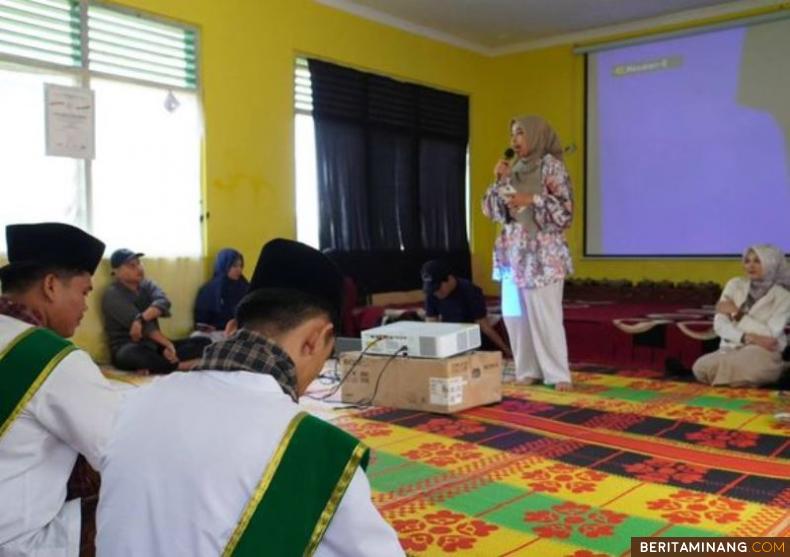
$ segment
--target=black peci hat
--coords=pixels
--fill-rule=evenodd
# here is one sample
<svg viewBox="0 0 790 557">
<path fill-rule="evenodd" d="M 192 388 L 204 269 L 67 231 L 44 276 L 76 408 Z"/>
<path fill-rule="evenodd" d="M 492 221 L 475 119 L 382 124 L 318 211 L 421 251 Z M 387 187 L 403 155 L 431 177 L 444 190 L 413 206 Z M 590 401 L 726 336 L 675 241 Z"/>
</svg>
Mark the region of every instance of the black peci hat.
<svg viewBox="0 0 790 557">
<path fill-rule="evenodd" d="M 9 271 L 55 266 L 83 271 L 93 274 L 101 260 L 106 245 L 91 235 L 72 225 L 52 222 L 53 223 L 21 224 L 7 225 L 6 230 L 7 251 L 9 264 L 0 269 L 0 281 Z"/>
<path fill-rule="evenodd" d="M 333 310 L 332 320 L 338 324 L 343 301 L 343 275 L 332 261 L 316 249 L 296 241 L 278 238 L 268 242 L 263 246 L 250 282 L 249 292 L 265 288 L 287 288 L 305 292 L 323 299 L 329 303 Z"/>
</svg>

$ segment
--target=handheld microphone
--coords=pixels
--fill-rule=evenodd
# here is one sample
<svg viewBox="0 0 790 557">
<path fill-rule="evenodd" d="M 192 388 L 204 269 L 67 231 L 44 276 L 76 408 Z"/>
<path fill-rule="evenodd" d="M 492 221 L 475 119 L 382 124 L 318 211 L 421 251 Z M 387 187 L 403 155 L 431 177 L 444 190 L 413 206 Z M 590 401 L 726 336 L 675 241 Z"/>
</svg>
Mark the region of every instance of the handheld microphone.
<svg viewBox="0 0 790 557">
<path fill-rule="evenodd" d="M 515 150 L 509 147 L 504 150 L 503 155 L 503 161 L 509 168 L 515 155 Z M 501 178 L 497 173 L 497 179 Z"/>
<path fill-rule="evenodd" d="M 509 147 L 504 150 L 503 155 L 503 162 L 509 167 L 511 166 L 516 153 L 512 148 Z"/>
</svg>

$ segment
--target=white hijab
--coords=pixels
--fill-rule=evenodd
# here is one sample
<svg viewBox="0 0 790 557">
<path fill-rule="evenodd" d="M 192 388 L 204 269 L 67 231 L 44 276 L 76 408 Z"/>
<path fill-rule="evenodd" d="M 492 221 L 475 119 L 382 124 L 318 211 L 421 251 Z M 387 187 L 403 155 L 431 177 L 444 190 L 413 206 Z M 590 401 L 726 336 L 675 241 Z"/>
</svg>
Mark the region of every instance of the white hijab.
<svg viewBox="0 0 790 557">
<path fill-rule="evenodd" d="M 746 249 L 743 255 L 744 262 L 749 252 L 754 252 L 760 260 L 763 271 L 763 278 L 755 280 L 750 280 L 750 286 L 749 295 L 754 302 L 762 298 L 776 283 L 786 288 L 790 289 L 790 266 L 787 265 L 784 255 L 779 249 L 771 245 L 755 245 Z"/>
</svg>

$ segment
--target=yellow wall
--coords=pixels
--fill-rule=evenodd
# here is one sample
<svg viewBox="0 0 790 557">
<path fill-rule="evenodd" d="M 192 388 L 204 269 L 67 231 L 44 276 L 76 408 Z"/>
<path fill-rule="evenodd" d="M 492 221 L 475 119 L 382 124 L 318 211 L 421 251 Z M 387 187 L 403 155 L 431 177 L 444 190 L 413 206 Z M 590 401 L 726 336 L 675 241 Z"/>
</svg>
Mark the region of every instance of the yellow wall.
<svg viewBox="0 0 790 557">
<path fill-rule="evenodd" d="M 576 143 L 578 151 L 566 159 L 576 190 L 578 216 L 569 235 L 578 276 L 639 279 L 710 280 L 722 282 L 739 271 L 738 263 L 732 260 L 680 261 L 642 261 L 590 260 L 581 258 L 583 179 L 583 61 L 569 45 L 515 55 L 490 58 L 378 24 L 305 0 L 120 0 L 119 5 L 190 24 L 200 28 L 200 79 L 205 121 L 204 172 L 204 198 L 209 215 L 205 231 L 209 259 L 222 247 L 233 246 L 243 251 L 250 271 L 264 242 L 276 236 L 295 238 L 293 125 L 293 66 L 296 55 L 306 55 L 470 95 L 470 157 L 472 192 L 472 253 L 475 278 L 490 294 L 498 291 L 491 279 L 491 249 L 497 228 L 480 214 L 479 201 L 491 178 L 492 167 L 509 141 L 508 122 L 517 113 L 541 113 L 552 122 L 566 143 Z M 193 296 L 211 263 L 147 261 L 149 273 L 174 300 L 174 318 L 163 323 L 166 334 L 181 335 L 189 331 Z M 98 295 L 92 295 L 90 311 L 76 339 L 100 358 L 106 355 L 99 340 Z M 98 293 L 108 277 L 104 267 L 98 275 Z"/>
<path fill-rule="evenodd" d="M 562 46 L 494 58 L 485 69 L 491 72 L 491 80 L 499 83 L 506 81 L 511 85 L 496 93 L 500 100 L 488 115 L 501 124 L 502 134 L 506 134 L 507 124 L 512 117 L 519 114 L 539 114 L 547 118 L 554 126 L 565 145 L 576 144 L 576 153 L 566 156 L 566 163 L 573 182 L 576 204 L 575 218 L 568 236 L 577 277 L 598 278 L 625 278 L 635 281 L 643 279 L 680 281 L 713 281 L 723 284 L 730 278 L 742 272 L 739 259 L 619 259 L 583 258 L 584 170 L 584 57 L 573 53 L 573 45 Z M 657 29 L 650 32 L 661 32 L 775 11 L 790 9 L 790 2 L 782 6 L 745 12 L 740 14 Z M 479 246 L 492 243 L 496 233 L 495 226 L 481 219 L 474 230 Z M 501 153 L 501 148 L 492 145 L 484 151 L 487 158 L 492 160 Z M 496 286 L 490 281 L 485 285 L 490 293 L 496 292 Z M 620 39 L 638 35 L 634 33 L 611 38 Z M 488 276 L 490 265 L 482 271 Z"/>
<path fill-rule="evenodd" d="M 295 237 L 293 146 L 293 62 L 296 55 L 305 54 L 366 70 L 468 94 L 471 102 L 472 253 L 475 278 L 492 294 L 497 288 L 489 279 L 491 266 L 490 251 L 497 228 L 480 215 L 479 198 L 490 179 L 492 166 L 508 142 L 508 119 L 519 113 L 541 113 L 553 123 L 566 143 L 575 142 L 579 149 L 566 160 L 576 188 L 577 216 L 570 237 L 578 276 L 640 279 L 705 280 L 723 281 L 738 272 L 738 263 L 731 260 L 659 260 L 629 261 L 581 259 L 583 179 L 583 61 L 566 46 L 491 59 L 372 22 L 305 0 L 122 0 L 129 7 L 193 24 L 200 29 L 201 77 L 206 132 L 204 165 L 205 199 L 210 216 L 206 230 L 208 255 L 229 244 L 241 249 L 251 267 L 263 242 L 272 236 Z"/>
<path fill-rule="evenodd" d="M 295 237 L 293 138 L 293 67 L 295 56 L 302 54 L 466 94 L 471 96 L 471 128 L 473 136 L 488 120 L 482 99 L 486 84 L 477 79 L 486 57 L 370 22 L 306 0 L 122 0 L 126 6 L 195 25 L 200 29 L 201 82 L 205 119 L 205 198 L 210 217 L 207 223 L 207 250 L 210 256 L 227 244 L 240 248 L 249 264 L 254 264 L 263 241 L 278 236 Z M 477 166 L 474 151 L 472 165 Z"/>
<path fill-rule="evenodd" d="M 221 248 L 232 245 L 243 252 L 250 274 L 262 243 L 277 236 L 295 238 L 293 125 L 293 82 L 294 60 L 297 55 L 309 55 L 355 67 L 466 94 L 471 96 L 471 132 L 474 137 L 490 119 L 486 113 L 496 103 L 485 95 L 486 83 L 478 79 L 483 64 L 489 61 L 482 56 L 383 26 L 304 0 L 123 0 L 120 5 L 193 25 L 200 29 L 200 75 L 205 123 L 205 135 L 203 165 L 205 205 L 209 213 L 205 233 L 209 260 Z M 145 260 L 147 274 L 165 290 L 173 303 L 173 317 L 162 321 L 163 331 L 174 338 L 188 333 L 192 325 L 191 312 L 196 291 L 211 266 L 210 262 Z M 108 361 L 99 313 L 100 296 L 109 279 L 109 270 L 101 266 L 95 278 L 96 290 L 89 300 L 89 310 L 74 340 L 100 361 Z M 476 151 L 472 151 L 472 167 L 479 168 Z M 483 251 L 487 255 L 490 245 L 485 243 Z"/>
</svg>

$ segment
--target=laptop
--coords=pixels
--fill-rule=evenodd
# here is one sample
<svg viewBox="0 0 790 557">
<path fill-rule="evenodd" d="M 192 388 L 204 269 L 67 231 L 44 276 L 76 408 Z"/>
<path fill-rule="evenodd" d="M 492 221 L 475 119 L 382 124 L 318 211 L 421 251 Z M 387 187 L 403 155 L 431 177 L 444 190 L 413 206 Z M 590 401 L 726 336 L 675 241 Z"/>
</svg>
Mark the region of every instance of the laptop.
<svg viewBox="0 0 790 557">
<path fill-rule="evenodd" d="M 341 353 L 347 352 L 362 351 L 362 343 L 361 338 L 355 337 L 337 337 L 335 340 L 334 353 L 334 357 L 338 357 Z"/>
</svg>

